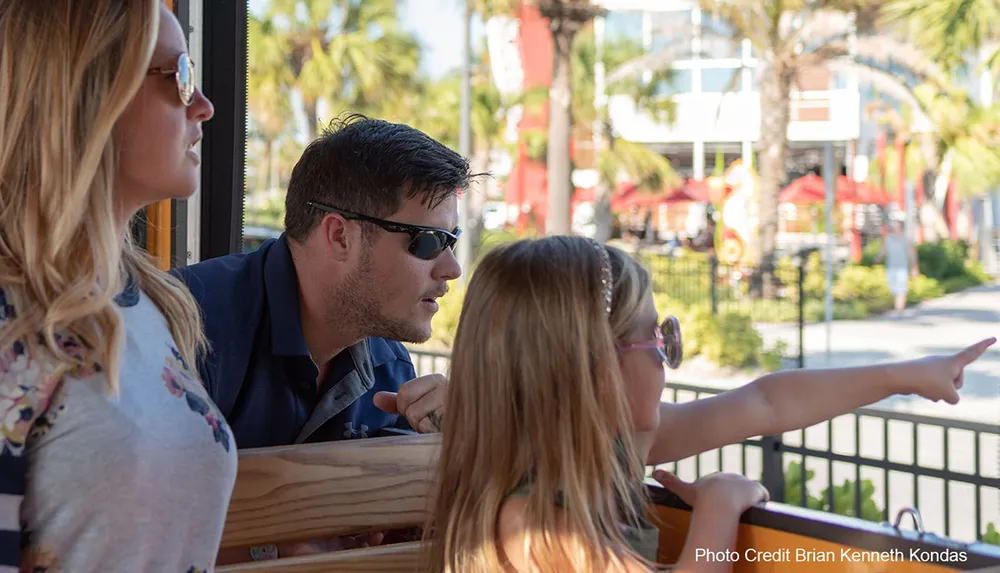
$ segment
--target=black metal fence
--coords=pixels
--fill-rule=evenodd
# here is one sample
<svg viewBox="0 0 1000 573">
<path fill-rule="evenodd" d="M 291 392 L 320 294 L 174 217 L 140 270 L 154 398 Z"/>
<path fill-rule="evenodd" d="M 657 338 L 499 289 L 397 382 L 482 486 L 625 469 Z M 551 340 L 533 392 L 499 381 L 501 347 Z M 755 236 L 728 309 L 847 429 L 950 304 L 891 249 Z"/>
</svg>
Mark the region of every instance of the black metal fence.
<svg viewBox="0 0 1000 573">
<path fill-rule="evenodd" d="M 807 304 L 823 304 L 818 299 L 810 301 L 805 287 L 806 273 L 806 262 L 813 249 L 809 249 L 780 261 L 768 271 L 761 267 L 727 264 L 712 256 L 701 255 L 671 256 L 662 254 L 641 252 L 632 254 L 650 273 L 654 292 L 686 307 L 701 305 L 711 309 L 712 313 L 741 313 L 749 316 L 755 323 L 790 323 L 798 325 L 797 363 L 800 368 L 804 366 L 803 338 Z"/>
<path fill-rule="evenodd" d="M 960 540 L 1000 542 L 1000 533 L 988 530 L 990 524 L 1000 527 L 1000 478 L 996 456 L 1000 450 L 1000 426 L 867 408 L 863 408 L 807 429 L 786 433 L 782 436 L 761 436 L 662 466 L 688 480 L 717 471 L 734 471 L 758 480 L 767 487 L 772 500 L 877 521 L 887 521 L 902 507 L 915 507 L 921 514 L 925 529 Z M 663 401 L 684 402 L 719 393 L 724 389 L 667 383 Z M 449 354 L 410 350 L 418 375 L 448 371 Z M 992 456 L 993 464 L 983 463 Z"/>
</svg>

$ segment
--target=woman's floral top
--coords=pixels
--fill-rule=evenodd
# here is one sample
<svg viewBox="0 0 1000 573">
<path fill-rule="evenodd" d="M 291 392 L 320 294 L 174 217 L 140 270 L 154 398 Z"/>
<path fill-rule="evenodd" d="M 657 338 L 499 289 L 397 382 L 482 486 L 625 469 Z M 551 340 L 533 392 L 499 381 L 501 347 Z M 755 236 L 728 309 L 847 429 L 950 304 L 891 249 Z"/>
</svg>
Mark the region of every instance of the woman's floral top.
<svg viewBox="0 0 1000 573">
<path fill-rule="evenodd" d="M 193 369 L 181 359 L 162 314 L 133 284 L 117 299 L 125 320 L 126 338 L 120 354 L 120 390 L 117 396 L 107 394 L 102 365 L 94 364 L 68 372 L 57 372 L 45 357 L 29 355 L 23 343 L 0 349 L 0 411 L 2 415 L 0 450 L 0 573 L 17 571 L 37 573 L 110 571 L 199 573 L 213 569 L 236 471 L 236 447 L 230 430 L 204 390 Z M 0 289 L 0 331 L 16 311 Z M 64 349 L 77 356 L 86 356 L 85 349 L 68 336 L 57 339 Z"/>
</svg>

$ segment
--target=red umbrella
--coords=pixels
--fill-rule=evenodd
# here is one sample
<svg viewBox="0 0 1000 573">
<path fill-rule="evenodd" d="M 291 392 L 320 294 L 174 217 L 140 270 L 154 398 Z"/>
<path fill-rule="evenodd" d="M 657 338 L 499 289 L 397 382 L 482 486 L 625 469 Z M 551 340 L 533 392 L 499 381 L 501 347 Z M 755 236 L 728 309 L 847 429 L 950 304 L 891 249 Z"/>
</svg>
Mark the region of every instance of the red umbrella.
<svg viewBox="0 0 1000 573">
<path fill-rule="evenodd" d="M 670 203 L 693 202 L 709 202 L 711 191 L 706 181 L 704 180 L 688 179 L 683 186 L 668 194 L 663 202 Z"/>
<path fill-rule="evenodd" d="M 816 174 L 811 173 L 795 180 L 779 193 L 779 203 L 811 204 L 816 203 L 821 203 L 825 201 L 825 186 L 823 180 Z"/>
<path fill-rule="evenodd" d="M 825 181 L 818 175 L 811 173 L 795 180 L 779 193 L 779 203 L 812 204 L 825 203 Z M 847 176 L 838 176 L 835 199 L 839 203 L 876 204 L 884 205 L 889 203 L 890 199 L 883 190 L 872 187 L 862 182 L 852 182 Z"/>
</svg>

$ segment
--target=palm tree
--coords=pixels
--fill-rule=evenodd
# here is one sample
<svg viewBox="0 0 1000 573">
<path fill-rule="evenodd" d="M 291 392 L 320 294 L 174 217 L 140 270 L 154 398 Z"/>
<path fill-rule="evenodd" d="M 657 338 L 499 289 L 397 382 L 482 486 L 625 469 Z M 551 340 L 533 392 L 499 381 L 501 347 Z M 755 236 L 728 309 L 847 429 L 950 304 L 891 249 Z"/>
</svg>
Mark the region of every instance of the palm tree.
<svg viewBox="0 0 1000 573">
<path fill-rule="evenodd" d="M 948 89 L 947 75 L 938 66 L 912 45 L 875 29 L 881 0 L 698 0 L 701 9 L 728 24 L 737 38 L 747 38 L 755 48 L 760 72 L 758 81 L 761 115 L 759 147 L 760 153 L 759 235 L 755 252 L 756 261 L 763 268 L 765 294 L 772 294 L 772 273 L 778 226 L 778 194 L 786 179 L 785 160 L 788 127 L 791 120 L 790 93 L 804 71 L 823 65 L 834 71 L 851 71 L 860 79 L 922 113 L 922 109 L 911 89 L 918 83 L 928 83 L 942 90 Z M 906 70 L 906 77 L 896 70 Z"/>
<path fill-rule="evenodd" d="M 414 85 L 419 65 L 419 46 L 413 36 L 400 28 L 396 0 L 273 0 L 264 17 L 279 33 L 284 46 L 285 62 L 294 79 L 294 85 L 301 96 L 310 140 L 316 136 L 319 124 L 319 102 L 326 100 L 335 115 L 345 109 L 378 114 L 383 102 L 395 101 Z"/>
<path fill-rule="evenodd" d="M 290 119 L 293 115 L 289 92 L 294 80 L 290 71 L 284 64 L 284 46 L 273 23 L 250 14 L 248 24 L 249 45 L 248 52 L 248 95 L 250 138 L 256 140 L 259 145 L 251 146 L 250 151 L 256 147 L 260 148 L 261 160 L 252 163 L 267 168 L 258 168 L 257 189 L 274 189 L 279 186 L 278 163 L 282 137 L 289 135 Z"/>
<path fill-rule="evenodd" d="M 533 5 L 548 22 L 553 41 L 553 60 L 552 77 L 549 89 L 549 112 L 547 158 L 548 202 L 546 232 L 550 234 L 570 234 L 570 209 L 572 193 L 571 173 L 572 165 L 570 154 L 573 120 L 572 108 L 573 92 L 571 77 L 573 41 L 577 34 L 603 10 L 587 0 L 465 0 L 471 3 L 472 10 L 485 20 L 492 16 L 512 14 L 521 5 Z"/>
<path fill-rule="evenodd" d="M 882 9 L 887 21 L 903 26 L 928 55 L 949 69 L 962 68 L 969 53 L 985 48 L 989 50 L 983 62 L 996 74 L 1000 74 L 1000 4 L 993 0 L 892 0 Z"/>
<path fill-rule="evenodd" d="M 512 97 L 502 95 L 493 83 L 488 71 L 488 64 L 478 67 L 472 79 L 472 87 L 470 116 L 472 139 L 470 163 L 473 173 L 488 173 L 491 154 L 504 146 L 504 135 L 508 114 L 516 105 L 530 105 L 541 97 L 535 90 Z M 419 106 L 421 113 L 419 117 L 413 117 L 413 125 L 437 140 L 454 149 L 458 147 L 460 126 L 457 111 L 460 105 L 461 76 L 456 72 L 424 87 Z M 469 243 L 474 250 L 478 248 L 482 227 L 482 216 L 486 198 L 484 180 L 478 180 L 469 191 L 469 228 L 462 231 L 470 236 Z"/>
<path fill-rule="evenodd" d="M 610 77 L 615 78 L 620 67 L 642 56 L 644 51 L 641 43 L 632 39 L 617 39 L 598 48 L 591 28 L 578 36 L 573 49 L 574 124 L 594 126 L 595 153 L 597 157 L 598 179 L 595 195 L 595 241 L 604 242 L 610 238 L 612 224 L 611 201 L 616 184 L 622 176 L 637 182 L 639 190 L 657 192 L 679 183 L 680 179 L 667 158 L 644 145 L 626 140 L 616 135 L 606 103 L 597 104 L 596 72 L 600 62 L 602 68 L 612 70 Z M 670 69 L 654 72 L 648 80 L 626 76 L 605 87 L 605 95 L 622 95 L 631 99 L 636 108 L 664 122 L 673 122 L 676 106 L 672 99 L 656 95 L 661 82 L 670 81 Z"/>
</svg>

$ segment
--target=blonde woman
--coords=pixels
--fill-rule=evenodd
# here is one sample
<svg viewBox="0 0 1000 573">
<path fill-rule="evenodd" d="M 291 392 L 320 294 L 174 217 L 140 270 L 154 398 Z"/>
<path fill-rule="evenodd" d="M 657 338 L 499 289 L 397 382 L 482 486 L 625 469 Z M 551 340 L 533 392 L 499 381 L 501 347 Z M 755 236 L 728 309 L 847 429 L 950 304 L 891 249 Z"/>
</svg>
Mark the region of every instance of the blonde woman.
<svg viewBox="0 0 1000 573">
<path fill-rule="evenodd" d="M 195 87 L 182 29 L 160 0 L 0 0 L 0 265 L 0 401 L 4 410 L 0 473 L 0 571 L 152 571 L 201 572 L 213 567 L 236 469 L 236 443 L 190 367 L 205 344 L 199 314 L 190 294 L 178 281 L 159 271 L 129 239 L 128 222 L 140 208 L 156 201 L 189 196 L 196 187 L 198 157 L 192 150 L 214 108 Z"/>
<path fill-rule="evenodd" d="M 566 571 L 649 572 L 657 553 L 657 532 L 644 518 L 643 466 L 664 463 L 753 436 L 811 425 L 892 393 L 917 393 L 932 399 L 956 400 L 963 367 L 980 355 L 994 340 L 984 341 L 953 356 L 932 357 L 910 363 L 838 370 L 778 373 L 722 395 L 684 404 L 660 404 L 664 380 L 663 363 L 676 367 L 681 358 L 680 331 L 676 320 L 657 317 L 648 274 L 624 252 L 577 237 L 552 237 L 507 245 L 487 253 L 470 281 L 455 339 L 435 497 L 437 501 L 425 530 L 430 542 L 429 570 L 435 573 L 493 573 Z M 658 471 L 655 477 L 695 508 L 686 544 L 674 571 L 701 572 L 729 571 L 729 564 L 697 562 L 695 549 L 718 551 L 734 548 L 739 516 L 748 508 L 769 498 L 762 486 L 739 475 L 717 473 L 690 484 Z"/>
</svg>

